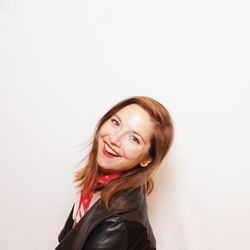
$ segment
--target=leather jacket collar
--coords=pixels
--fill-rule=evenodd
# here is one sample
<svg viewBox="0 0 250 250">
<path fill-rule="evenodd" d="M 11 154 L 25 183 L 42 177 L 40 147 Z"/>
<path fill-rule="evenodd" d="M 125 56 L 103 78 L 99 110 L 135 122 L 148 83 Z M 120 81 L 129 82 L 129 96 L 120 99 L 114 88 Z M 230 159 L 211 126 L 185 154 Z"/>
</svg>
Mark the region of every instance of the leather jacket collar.
<svg viewBox="0 0 250 250">
<path fill-rule="evenodd" d="M 102 203 L 100 199 L 92 206 L 74 228 L 72 228 L 73 222 L 72 215 L 73 207 L 70 214 L 63 229 L 59 235 L 59 239 L 60 243 L 55 250 L 70 250 L 68 249 L 77 250 L 81 250 L 85 244 L 86 240 L 95 227 L 104 220 L 113 215 L 118 214 L 122 216 L 125 220 L 136 221 L 142 224 L 147 228 L 148 226 L 147 219 L 147 206 L 145 198 L 143 186 L 131 191 L 121 192 L 114 198 L 110 209 L 109 211 Z M 155 241 L 153 234 L 153 232 L 151 236 L 154 243 Z"/>
</svg>

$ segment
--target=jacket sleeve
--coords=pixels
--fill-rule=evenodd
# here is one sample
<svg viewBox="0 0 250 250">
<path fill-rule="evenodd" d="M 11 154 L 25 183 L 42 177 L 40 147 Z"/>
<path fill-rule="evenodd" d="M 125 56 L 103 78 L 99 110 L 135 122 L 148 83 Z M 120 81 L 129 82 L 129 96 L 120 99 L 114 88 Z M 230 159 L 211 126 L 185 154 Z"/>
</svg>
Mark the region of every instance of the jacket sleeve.
<svg viewBox="0 0 250 250">
<path fill-rule="evenodd" d="M 123 250 L 127 250 L 127 234 L 124 222 L 123 222 L 119 216 L 111 216 L 99 224 L 90 235 L 87 240 L 82 250 L 118 250 L 116 249 Z"/>
</svg>

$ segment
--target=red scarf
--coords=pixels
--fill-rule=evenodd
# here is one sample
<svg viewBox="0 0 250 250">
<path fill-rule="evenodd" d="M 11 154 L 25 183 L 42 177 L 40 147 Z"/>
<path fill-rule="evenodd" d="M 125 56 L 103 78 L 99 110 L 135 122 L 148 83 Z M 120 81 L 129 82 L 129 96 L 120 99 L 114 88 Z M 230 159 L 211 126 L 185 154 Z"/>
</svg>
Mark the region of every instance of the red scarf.
<svg viewBox="0 0 250 250">
<path fill-rule="evenodd" d="M 81 190 L 80 199 L 77 210 L 76 214 L 76 218 L 77 217 L 81 219 L 84 215 L 82 212 L 83 210 L 85 214 L 88 209 L 90 204 L 93 196 L 95 187 L 96 187 L 100 184 L 106 184 L 115 179 L 121 176 L 121 173 L 116 173 L 114 174 L 106 174 L 98 175 L 91 189 L 91 190 L 84 194 L 84 188 Z M 74 223 L 74 224 L 75 225 L 77 222 Z"/>
</svg>

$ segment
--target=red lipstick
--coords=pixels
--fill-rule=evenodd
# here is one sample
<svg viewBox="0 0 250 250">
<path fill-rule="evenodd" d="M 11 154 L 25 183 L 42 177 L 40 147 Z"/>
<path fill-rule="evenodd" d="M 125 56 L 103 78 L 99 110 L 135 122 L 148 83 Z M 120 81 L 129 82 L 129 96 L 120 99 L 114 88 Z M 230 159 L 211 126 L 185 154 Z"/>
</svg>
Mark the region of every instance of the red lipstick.
<svg viewBox="0 0 250 250">
<path fill-rule="evenodd" d="M 103 147 L 103 153 L 106 157 L 111 158 L 113 158 L 116 157 L 108 153 L 105 149 L 105 147 Z"/>
<path fill-rule="evenodd" d="M 103 149 L 103 154 L 107 157 L 109 158 L 120 157 L 120 154 L 115 151 L 106 141 L 102 141 L 104 142 Z M 105 146 L 108 147 L 116 153 L 114 154 L 118 154 L 117 155 L 113 155 L 106 150 L 105 147 Z"/>
</svg>

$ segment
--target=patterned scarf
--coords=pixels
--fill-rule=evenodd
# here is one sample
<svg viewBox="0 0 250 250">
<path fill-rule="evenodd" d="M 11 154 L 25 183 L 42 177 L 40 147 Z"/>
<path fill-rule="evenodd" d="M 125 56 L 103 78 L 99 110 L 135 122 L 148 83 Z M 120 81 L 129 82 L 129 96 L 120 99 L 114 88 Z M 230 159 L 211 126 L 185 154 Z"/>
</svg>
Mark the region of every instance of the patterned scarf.
<svg viewBox="0 0 250 250">
<path fill-rule="evenodd" d="M 84 194 L 84 187 L 79 194 L 79 196 L 77 202 L 76 201 L 75 205 L 77 209 L 75 213 L 74 211 L 73 217 L 74 221 L 74 227 L 78 222 L 81 218 L 82 218 L 89 208 L 90 203 L 95 192 L 94 190 L 99 184 L 104 185 L 102 184 L 106 184 L 115 179 L 121 176 L 121 173 L 117 173 L 113 174 L 104 174 L 98 175 L 98 176 L 91 190 L 88 192 Z"/>
</svg>

